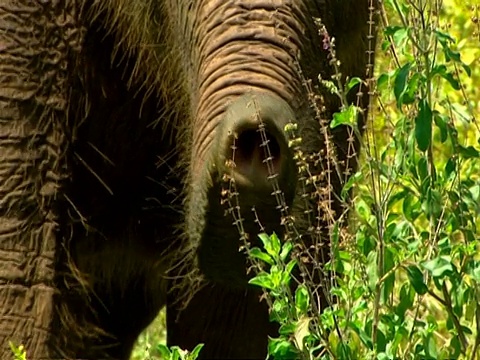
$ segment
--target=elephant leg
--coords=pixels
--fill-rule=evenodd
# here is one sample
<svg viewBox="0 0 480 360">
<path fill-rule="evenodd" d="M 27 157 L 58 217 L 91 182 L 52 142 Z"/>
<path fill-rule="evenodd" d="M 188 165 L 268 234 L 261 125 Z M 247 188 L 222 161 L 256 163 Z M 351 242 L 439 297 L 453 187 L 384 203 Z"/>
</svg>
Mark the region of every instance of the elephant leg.
<svg viewBox="0 0 480 360">
<path fill-rule="evenodd" d="M 172 293 L 167 302 L 167 345 L 177 345 L 184 349 L 192 350 L 196 345 L 202 343 L 206 344 L 200 354 L 200 359 L 265 359 L 267 353 L 268 335 L 273 336 L 278 330 L 277 324 L 269 322 L 268 306 L 265 301 L 259 300 L 262 294 L 260 289 L 250 287 L 233 289 L 217 284 L 207 284 L 192 296 L 185 305 Z M 254 332 L 256 337 L 251 337 Z"/>
<path fill-rule="evenodd" d="M 81 40 L 74 1 L 50 2 L 41 2 L 26 0 L 5 0 L 0 3 L 0 359 L 12 358 L 9 342 L 25 346 L 29 359 L 64 358 L 56 346 L 62 330 L 55 315 L 55 305 L 60 295 L 56 287 L 58 259 L 62 257 L 62 249 L 59 242 L 62 230 L 59 225 L 63 214 L 61 193 L 68 176 L 65 155 L 69 144 L 64 130 L 67 120 L 68 86 L 67 82 L 70 60 L 76 53 Z"/>
</svg>

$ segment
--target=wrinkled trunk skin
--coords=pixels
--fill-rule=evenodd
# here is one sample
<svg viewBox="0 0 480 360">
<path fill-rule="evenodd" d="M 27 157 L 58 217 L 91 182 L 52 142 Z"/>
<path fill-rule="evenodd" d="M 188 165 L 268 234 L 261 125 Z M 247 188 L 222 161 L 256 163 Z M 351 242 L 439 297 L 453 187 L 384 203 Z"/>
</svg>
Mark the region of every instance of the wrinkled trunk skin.
<svg viewBox="0 0 480 360">
<path fill-rule="evenodd" d="M 225 198 L 229 177 L 235 181 L 243 229 L 254 246 L 260 229 L 251 209 L 254 205 L 263 231 L 284 233 L 278 202 L 296 218 L 299 231 L 307 234 L 306 210 L 313 210 L 312 217 L 319 216 L 315 200 L 305 204 L 296 165 L 283 127 L 290 122 L 297 123 L 303 154 L 326 152 L 328 143 L 312 106 L 312 95 L 327 122 L 340 106 L 339 100 L 316 82 L 318 75 L 329 81 L 334 72 L 329 57 L 330 40 L 334 37 L 342 77 L 367 77 L 367 64 L 373 64 L 369 5 L 374 0 L 36 0 L 3 0 L 0 5 L 0 304 L 0 358 L 10 358 L 9 341 L 26 346 L 28 359 L 67 358 L 98 359 L 128 359 L 136 338 L 166 303 L 168 343 L 190 349 L 203 342 L 202 358 L 265 358 L 268 338 L 276 334 L 276 325 L 269 322 L 268 309 L 259 289 L 248 286 L 247 261 L 238 248 L 243 244 Z M 355 168 L 358 143 L 344 127 L 331 130 L 340 172 L 331 171 L 331 192 L 339 193 L 347 171 Z M 320 35 L 312 18 L 321 18 L 330 35 Z M 272 159 L 265 166 L 263 141 L 268 140 Z M 314 171 L 322 172 L 327 162 L 322 154 Z M 366 92 L 358 104 L 366 109 L 369 100 Z M 332 195 L 337 218 L 343 210 Z M 259 138 L 258 128 L 264 126 L 266 139 Z M 355 88 L 349 95 L 349 102 L 357 101 Z"/>
</svg>

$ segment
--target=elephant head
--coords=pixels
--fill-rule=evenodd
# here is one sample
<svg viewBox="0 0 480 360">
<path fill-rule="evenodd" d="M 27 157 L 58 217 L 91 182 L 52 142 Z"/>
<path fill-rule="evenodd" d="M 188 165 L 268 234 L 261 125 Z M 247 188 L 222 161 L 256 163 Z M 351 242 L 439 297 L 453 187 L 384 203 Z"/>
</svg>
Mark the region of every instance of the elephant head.
<svg viewBox="0 0 480 360">
<path fill-rule="evenodd" d="M 368 1 L 259 1 L 165 1 L 170 42 L 177 44 L 177 63 L 184 79 L 182 86 L 189 111 L 182 122 L 186 127 L 186 146 L 181 150 L 183 162 L 188 169 L 186 179 L 185 232 L 197 257 L 201 273 L 213 281 L 242 286 L 245 282 L 245 266 L 231 266 L 241 262 L 238 231 L 232 227 L 232 214 L 223 216 L 228 207 L 221 204 L 229 183 L 234 182 L 241 211 L 236 215 L 243 219 L 244 231 L 254 242 L 261 225 L 265 231 L 283 233 L 281 208 L 285 208 L 302 223 L 302 213 L 307 210 L 301 196 L 305 190 L 298 181 L 298 170 L 284 129 L 287 124 L 297 124 L 297 136 L 302 139 L 300 150 L 307 154 L 316 154 L 330 145 L 335 155 L 325 153 L 323 166 L 327 166 L 328 156 L 337 157 L 336 169 L 330 172 L 332 192 L 338 192 L 347 175 L 355 166 L 358 143 L 345 127 L 331 133 L 321 124 L 340 108 L 340 100 L 312 79 L 331 79 L 338 71 L 341 81 L 355 76 L 365 79 L 370 59 L 367 50 L 373 46 L 368 21 L 371 12 Z M 359 105 L 365 107 L 368 96 L 364 96 Z M 349 94 L 350 101 L 357 101 L 356 93 Z M 318 22 L 322 22 L 329 33 L 323 32 Z M 332 57 L 340 64 L 335 70 Z M 282 200 L 274 196 L 282 193 Z"/>
<path fill-rule="evenodd" d="M 127 357 L 137 334 L 168 299 L 168 342 L 188 348 L 204 341 L 204 357 L 264 358 L 268 336 L 276 331 L 268 321 L 268 311 L 257 290 L 249 287 L 246 256 L 239 250 L 247 241 L 254 245 L 259 231 L 297 237 L 303 233 L 302 241 L 315 245 L 324 234 L 322 229 L 345 211 L 336 196 L 356 165 L 359 139 L 345 127 L 329 129 L 328 122 L 346 101 L 365 109 L 359 117 L 359 129 L 363 127 L 368 100 L 363 83 L 341 98 L 318 79 L 342 82 L 351 77 L 369 78 L 373 64 L 375 0 L 75 0 L 53 1 L 7 0 L 0 5 L 0 297 L 0 346 L 10 339 L 24 344 L 33 358 L 68 357 Z M 166 209 L 167 194 L 144 186 L 144 178 L 166 178 L 163 168 L 152 171 L 156 152 L 172 170 L 168 173 L 182 189 L 177 197 L 182 211 L 146 218 L 141 202 L 155 194 Z M 149 278 L 156 259 L 164 258 L 170 269 L 167 289 Z M 114 351 L 105 350 L 102 336 L 87 336 L 91 329 L 112 333 L 120 346 Z M 310 189 L 298 158 L 308 157 L 318 186 Z M 114 322 L 133 304 L 137 288 L 142 290 L 141 304 L 122 322 Z M 81 278 L 88 291 L 71 293 L 71 276 Z M 293 146 L 286 128 L 295 129 L 294 137 L 302 139 Z M 89 325 L 75 320 L 86 312 Z M 173 244 L 155 238 L 180 239 Z M 326 203 L 331 212 L 325 213 L 319 203 Z M 7 347 L 0 348 L 0 356 L 7 357 Z M 177 260 L 188 265 L 179 269 Z M 120 200 L 130 198 L 127 206 Z"/>
</svg>

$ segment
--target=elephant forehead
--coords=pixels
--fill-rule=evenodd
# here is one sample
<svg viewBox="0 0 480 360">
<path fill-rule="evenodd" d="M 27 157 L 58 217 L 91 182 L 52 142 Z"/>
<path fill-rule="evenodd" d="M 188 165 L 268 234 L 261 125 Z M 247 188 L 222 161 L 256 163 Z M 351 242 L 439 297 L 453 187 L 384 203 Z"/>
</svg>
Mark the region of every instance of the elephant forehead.
<svg viewBox="0 0 480 360">
<path fill-rule="evenodd" d="M 223 1 L 210 1 L 202 2 L 194 13 L 198 16 L 194 26 L 197 31 L 208 33 L 216 29 L 220 28 L 224 30 L 228 27 L 236 27 L 237 31 L 243 26 L 251 27 L 261 25 L 273 27 L 277 29 L 281 29 L 285 27 L 294 27 L 300 25 L 296 15 L 303 12 L 298 10 L 302 5 L 303 1 L 300 0 L 294 4 L 290 1 L 280 0 L 270 1 L 266 0 L 260 1 Z"/>
<path fill-rule="evenodd" d="M 211 0 L 202 2 L 204 5 L 201 14 L 206 17 L 212 14 L 215 10 L 225 6 L 232 9 L 237 8 L 237 9 L 250 10 L 261 9 L 269 11 L 275 11 L 283 7 L 287 7 L 291 6 L 295 2 L 292 0 Z"/>
</svg>

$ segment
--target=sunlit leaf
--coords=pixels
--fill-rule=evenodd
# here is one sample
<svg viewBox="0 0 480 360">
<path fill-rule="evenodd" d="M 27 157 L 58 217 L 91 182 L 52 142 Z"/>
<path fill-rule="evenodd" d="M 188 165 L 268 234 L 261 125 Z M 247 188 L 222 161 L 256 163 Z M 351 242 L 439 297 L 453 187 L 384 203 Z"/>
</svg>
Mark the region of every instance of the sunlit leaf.
<svg viewBox="0 0 480 360">
<path fill-rule="evenodd" d="M 349 105 L 349 106 L 342 110 L 342 111 L 334 113 L 332 121 L 330 123 L 330 128 L 334 128 L 340 125 L 347 125 L 353 127 L 355 127 L 357 123 L 357 119 L 358 109 L 355 105 Z"/>
<path fill-rule="evenodd" d="M 453 273 L 454 269 L 450 256 L 440 256 L 436 258 L 426 262 L 422 263 L 422 267 L 426 269 L 426 270 L 430 272 L 433 278 L 442 278 L 449 275 Z"/>
<path fill-rule="evenodd" d="M 275 289 L 275 286 L 270 275 L 264 272 L 249 280 L 249 284 L 256 285 L 266 289 L 273 290 Z"/>
<path fill-rule="evenodd" d="M 251 249 L 250 248 L 249 255 L 250 256 L 265 262 L 270 265 L 274 265 L 274 261 L 271 256 L 270 256 L 266 253 L 262 252 L 259 248 L 255 247 Z"/>
<path fill-rule="evenodd" d="M 307 313 L 309 306 L 310 299 L 309 298 L 309 293 L 305 284 L 302 284 L 297 287 L 295 294 L 295 304 L 298 312 L 303 315 L 307 314 Z"/>
</svg>

